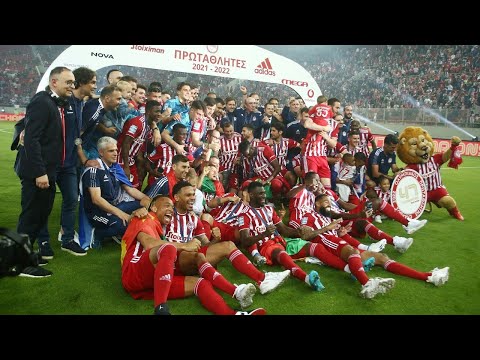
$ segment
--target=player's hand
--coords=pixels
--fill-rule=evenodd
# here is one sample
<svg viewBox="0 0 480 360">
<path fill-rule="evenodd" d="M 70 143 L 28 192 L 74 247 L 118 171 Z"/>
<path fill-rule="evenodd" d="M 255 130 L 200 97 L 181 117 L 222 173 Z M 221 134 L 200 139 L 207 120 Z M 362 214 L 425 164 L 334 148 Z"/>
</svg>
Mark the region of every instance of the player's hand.
<svg viewBox="0 0 480 360">
<path fill-rule="evenodd" d="M 276 226 L 272 224 L 271 224 L 269 225 L 268 225 L 265 232 L 266 236 L 269 236 L 276 232 Z"/>
<path fill-rule="evenodd" d="M 42 176 L 36 178 L 36 186 L 40 188 L 41 189 L 46 189 L 50 187 L 49 182 L 48 175 L 46 174 Z"/>
<path fill-rule="evenodd" d="M 211 232 L 212 236 L 212 240 L 215 241 L 221 241 L 221 233 L 219 228 L 218 227 L 214 227 Z"/>
<path fill-rule="evenodd" d="M 132 212 L 131 217 L 144 218 L 146 218 L 148 214 L 148 212 L 146 208 L 144 207 L 142 207 Z"/>
<path fill-rule="evenodd" d="M 229 201 L 234 203 L 235 204 L 236 204 L 241 200 L 240 197 L 239 197 L 236 195 L 229 197 Z"/>
<path fill-rule="evenodd" d="M 192 240 L 186 243 L 184 248 L 183 250 L 191 252 L 198 252 L 201 246 L 201 242 L 197 238 L 193 238 Z"/>
</svg>

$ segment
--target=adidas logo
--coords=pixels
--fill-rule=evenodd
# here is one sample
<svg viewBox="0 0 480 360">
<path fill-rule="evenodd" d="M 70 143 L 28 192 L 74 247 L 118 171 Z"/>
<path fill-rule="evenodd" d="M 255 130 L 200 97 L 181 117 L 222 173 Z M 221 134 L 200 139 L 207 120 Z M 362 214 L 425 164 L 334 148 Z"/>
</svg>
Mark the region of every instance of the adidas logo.
<svg viewBox="0 0 480 360">
<path fill-rule="evenodd" d="M 166 275 L 161 276 L 159 280 L 162 281 L 169 281 L 169 282 L 171 281 L 171 277 L 170 274 L 166 274 Z"/>
<path fill-rule="evenodd" d="M 267 58 L 258 65 L 257 66 L 255 70 L 255 73 L 260 74 L 275 76 L 276 74 L 274 70 L 273 72 L 273 68 L 270 62 L 269 58 Z"/>
</svg>

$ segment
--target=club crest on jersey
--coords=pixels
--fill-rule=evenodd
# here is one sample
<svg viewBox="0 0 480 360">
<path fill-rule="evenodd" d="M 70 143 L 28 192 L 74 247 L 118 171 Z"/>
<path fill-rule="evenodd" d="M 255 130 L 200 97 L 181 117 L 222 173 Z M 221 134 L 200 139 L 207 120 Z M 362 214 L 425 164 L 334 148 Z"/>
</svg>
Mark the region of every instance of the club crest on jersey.
<svg viewBox="0 0 480 360">
<path fill-rule="evenodd" d="M 243 226 L 244 224 L 244 219 L 243 217 L 239 217 L 238 220 L 238 226 Z"/>
<path fill-rule="evenodd" d="M 194 227 L 195 227 L 193 223 L 194 222 L 188 222 L 187 227 L 187 228 L 189 231 L 193 231 Z"/>
<path fill-rule="evenodd" d="M 138 127 L 135 125 L 131 125 L 128 131 L 128 133 L 133 134 L 135 134 L 136 130 L 137 132 Z"/>
</svg>

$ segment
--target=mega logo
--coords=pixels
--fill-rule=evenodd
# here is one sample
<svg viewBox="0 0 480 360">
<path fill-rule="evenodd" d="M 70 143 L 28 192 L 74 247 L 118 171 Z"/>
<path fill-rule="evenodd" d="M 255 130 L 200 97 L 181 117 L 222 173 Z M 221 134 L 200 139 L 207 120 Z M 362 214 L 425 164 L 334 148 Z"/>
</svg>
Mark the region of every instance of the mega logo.
<svg viewBox="0 0 480 360">
<path fill-rule="evenodd" d="M 107 58 L 114 59 L 113 55 L 110 54 L 106 54 L 102 53 L 91 52 L 91 56 L 93 56 L 103 58 Z"/>
<path fill-rule="evenodd" d="M 273 68 L 270 62 L 269 58 L 267 58 L 263 61 L 256 67 L 254 72 L 258 74 L 268 75 L 271 76 L 275 76 L 276 74 L 274 70 L 273 72 Z"/>
<path fill-rule="evenodd" d="M 282 84 L 294 86 L 307 87 L 308 87 L 308 82 L 292 80 L 284 79 L 282 79 Z"/>
</svg>

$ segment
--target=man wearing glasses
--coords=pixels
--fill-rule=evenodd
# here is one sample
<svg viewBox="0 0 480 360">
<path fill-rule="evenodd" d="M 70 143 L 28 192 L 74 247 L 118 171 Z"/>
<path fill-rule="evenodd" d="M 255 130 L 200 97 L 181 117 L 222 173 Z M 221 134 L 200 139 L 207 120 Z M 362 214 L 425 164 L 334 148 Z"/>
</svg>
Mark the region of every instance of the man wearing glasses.
<svg viewBox="0 0 480 360">
<path fill-rule="evenodd" d="M 23 142 L 19 147 L 15 164 L 15 170 L 21 181 L 21 204 L 22 210 L 18 220 L 17 232 L 28 234 L 33 244 L 38 237 L 38 233 L 47 220 L 53 206 L 55 194 L 56 170 L 58 166 L 63 166 L 67 153 L 65 138 L 65 107 L 68 107 L 68 98 L 73 94 L 75 78 L 71 70 L 65 67 L 56 67 L 50 72 L 48 85 L 45 90 L 38 93 L 32 98 L 26 109 L 24 137 Z"/>
</svg>

